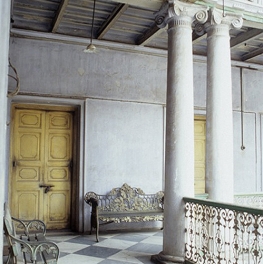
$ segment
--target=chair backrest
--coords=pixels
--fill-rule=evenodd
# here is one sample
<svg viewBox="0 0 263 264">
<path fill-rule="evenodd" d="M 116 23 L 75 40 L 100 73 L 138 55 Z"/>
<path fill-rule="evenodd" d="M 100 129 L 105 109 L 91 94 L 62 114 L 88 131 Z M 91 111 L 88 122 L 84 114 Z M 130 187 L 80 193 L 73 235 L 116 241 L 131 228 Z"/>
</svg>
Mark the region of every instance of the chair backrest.
<svg viewBox="0 0 263 264">
<path fill-rule="evenodd" d="M 11 236 L 16 237 L 16 232 L 13 223 L 9 208 L 7 203 L 5 203 L 4 206 L 4 229 L 6 238 L 10 248 L 12 250 L 12 254 L 15 258 L 16 257 L 18 256 L 20 251 L 21 251 L 20 245 L 13 240 Z"/>
<path fill-rule="evenodd" d="M 12 219 L 9 208 L 6 202 L 4 205 L 4 223 L 6 227 L 8 234 L 8 235 L 10 234 L 14 236 L 16 235 L 14 227 L 12 220 Z"/>
</svg>

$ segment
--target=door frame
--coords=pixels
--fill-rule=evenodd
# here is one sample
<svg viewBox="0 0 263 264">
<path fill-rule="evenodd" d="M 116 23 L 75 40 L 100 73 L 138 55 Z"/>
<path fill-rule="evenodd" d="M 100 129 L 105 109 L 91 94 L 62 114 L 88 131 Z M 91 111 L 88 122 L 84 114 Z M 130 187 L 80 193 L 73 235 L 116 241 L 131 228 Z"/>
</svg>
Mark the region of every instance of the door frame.
<svg viewBox="0 0 263 264">
<path fill-rule="evenodd" d="M 70 215 L 70 228 L 72 231 L 83 232 L 83 203 L 81 202 L 83 199 L 83 183 L 84 179 L 83 175 L 84 147 L 84 117 L 85 101 L 80 100 L 68 99 L 44 98 L 29 96 L 18 96 L 11 100 L 10 101 L 10 142 L 9 165 L 9 181 L 11 182 L 13 147 L 12 143 L 13 133 L 13 126 L 14 114 L 16 109 L 25 109 L 50 110 L 70 111 L 73 115 L 73 132 L 72 137 L 73 141 L 72 154 L 73 159 L 72 160 L 73 165 L 72 168 L 71 196 Z M 9 192 L 8 199 L 10 200 L 12 195 L 11 184 L 9 184 Z"/>
</svg>

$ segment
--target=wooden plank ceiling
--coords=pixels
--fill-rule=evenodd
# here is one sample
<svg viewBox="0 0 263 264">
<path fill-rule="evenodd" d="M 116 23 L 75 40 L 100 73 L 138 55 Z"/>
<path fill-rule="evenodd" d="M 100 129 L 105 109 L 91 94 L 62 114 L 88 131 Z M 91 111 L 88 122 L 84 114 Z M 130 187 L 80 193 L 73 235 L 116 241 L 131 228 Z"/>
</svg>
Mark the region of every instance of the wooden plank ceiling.
<svg viewBox="0 0 263 264">
<path fill-rule="evenodd" d="M 95 12 L 93 13 L 94 7 L 94 0 L 13 0 L 12 17 L 12 28 L 20 30 L 32 31 L 77 37 L 87 39 L 87 45 L 91 37 L 103 41 L 107 41 L 134 45 L 165 50 L 167 49 L 167 34 L 166 29 L 161 29 L 157 28 L 154 21 L 155 17 L 155 12 L 159 9 L 156 4 L 152 8 L 148 7 L 140 7 L 124 3 L 107 0 L 96 0 L 95 5 Z M 254 28 L 245 26 L 238 30 L 230 30 L 231 39 L 230 42 L 232 59 L 234 60 L 259 64 L 263 65 L 263 26 L 259 25 Z M 193 50 L 195 55 L 206 55 L 206 35 L 198 36 L 193 33 Z M 93 14 L 94 18 L 93 29 L 92 28 Z"/>
</svg>

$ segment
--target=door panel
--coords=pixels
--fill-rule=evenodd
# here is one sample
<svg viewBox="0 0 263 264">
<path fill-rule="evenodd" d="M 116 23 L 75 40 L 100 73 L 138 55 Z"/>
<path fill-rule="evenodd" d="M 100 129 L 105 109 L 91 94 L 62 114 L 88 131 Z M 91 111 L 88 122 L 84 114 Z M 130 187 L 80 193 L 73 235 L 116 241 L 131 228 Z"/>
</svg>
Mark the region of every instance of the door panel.
<svg viewBox="0 0 263 264">
<path fill-rule="evenodd" d="M 47 210 L 45 221 L 51 228 L 68 228 L 69 226 L 70 213 L 69 209 L 70 201 L 71 175 L 72 143 L 72 116 L 70 113 L 60 112 L 48 112 L 46 116 L 46 121 L 47 127 L 46 132 L 46 136 L 48 144 L 46 155 L 46 160 L 48 169 L 46 171 L 46 177 L 45 182 L 54 186 L 45 198 L 46 198 Z"/>
<path fill-rule="evenodd" d="M 68 222 L 69 214 L 68 206 L 69 202 L 69 193 L 66 191 L 55 191 L 55 192 L 48 194 L 48 217 L 46 221 L 46 222 L 50 224 L 55 225 Z"/>
<path fill-rule="evenodd" d="M 24 190 L 22 191 L 18 191 L 17 195 L 18 205 L 18 215 L 20 219 L 38 219 L 39 215 L 39 211 L 38 210 L 39 206 L 35 206 L 40 204 L 39 197 L 40 199 L 40 191 L 36 191 Z"/>
<path fill-rule="evenodd" d="M 195 145 L 194 143 L 195 149 L 195 194 L 204 194 L 205 192 L 205 147 L 206 125 L 205 120 L 195 120 L 194 124 L 195 134 Z"/>
<path fill-rule="evenodd" d="M 12 214 L 16 217 L 24 219 L 40 219 L 44 221 L 49 229 L 55 229 L 68 228 L 70 224 L 71 181 L 72 137 L 72 112 L 67 112 L 51 111 L 24 109 L 16 109 L 14 116 L 12 151 L 13 160 L 12 165 L 11 188 L 11 202 Z M 44 186 L 50 186 L 49 188 Z"/>
<path fill-rule="evenodd" d="M 12 213 L 17 217 L 22 219 L 37 218 L 43 219 L 43 217 L 40 212 L 42 212 L 41 201 L 43 201 L 39 188 L 39 184 L 41 177 L 43 163 L 40 158 L 44 156 L 44 152 L 40 145 L 43 143 L 43 114 L 41 111 L 21 110 L 22 109 L 16 111 L 14 122 L 13 145 L 13 152 L 12 173 L 13 177 L 11 178 L 12 190 L 12 199 L 11 203 L 12 209 Z"/>
</svg>

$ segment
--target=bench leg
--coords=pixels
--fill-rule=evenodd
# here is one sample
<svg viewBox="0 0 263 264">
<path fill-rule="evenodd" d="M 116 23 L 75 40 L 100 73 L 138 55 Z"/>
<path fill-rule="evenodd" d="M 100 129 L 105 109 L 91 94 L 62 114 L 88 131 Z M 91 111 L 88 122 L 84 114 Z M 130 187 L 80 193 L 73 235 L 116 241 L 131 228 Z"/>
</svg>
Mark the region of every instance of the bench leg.
<svg viewBox="0 0 263 264">
<path fill-rule="evenodd" d="M 96 239 L 98 243 L 99 241 L 99 220 L 97 216 L 96 223 Z"/>
<path fill-rule="evenodd" d="M 92 212 L 90 222 L 90 236 L 92 233 L 92 228 L 95 228 L 96 230 L 96 223 L 97 219 L 96 218 L 96 214 Z"/>
<path fill-rule="evenodd" d="M 96 211 L 96 239 L 98 243 L 99 241 L 99 228 L 100 230 L 99 218 L 98 211 Z"/>
<path fill-rule="evenodd" d="M 90 230 L 90 236 L 92 233 L 92 228 L 95 228 L 96 232 L 96 241 L 99 242 L 99 221 L 97 213 L 92 213 L 91 215 Z"/>
<path fill-rule="evenodd" d="M 92 218 L 93 216 L 91 214 L 90 225 L 90 236 L 92 233 L 92 227 L 93 219 Z"/>
</svg>

